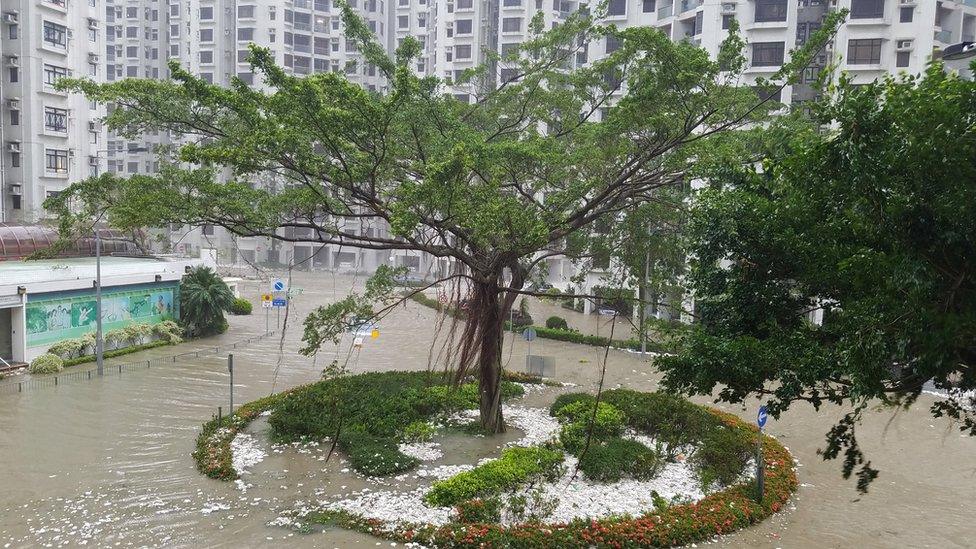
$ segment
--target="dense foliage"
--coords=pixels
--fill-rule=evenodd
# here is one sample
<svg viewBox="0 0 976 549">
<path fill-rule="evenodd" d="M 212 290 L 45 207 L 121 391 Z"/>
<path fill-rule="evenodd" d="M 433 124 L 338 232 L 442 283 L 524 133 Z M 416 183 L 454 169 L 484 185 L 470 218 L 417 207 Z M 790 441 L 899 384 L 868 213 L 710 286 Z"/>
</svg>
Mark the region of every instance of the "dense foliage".
<svg viewBox="0 0 976 549">
<path fill-rule="evenodd" d="M 561 473 L 560 464 L 565 460 L 561 451 L 540 447 L 512 447 L 503 450 L 500 457 L 444 480 L 435 482 L 423 498 L 428 504 L 436 506 L 452 506 L 476 498 L 487 499 L 539 479 L 555 480 Z"/>
<path fill-rule="evenodd" d="M 193 267 L 182 279 L 180 289 L 180 307 L 181 321 L 188 336 L 200 337 L 224 332 L 227 328 L 227 322 L 224 316 L 224 311 L 229 311 L 234 304 L 234 297 L 229 287 L 213 269 L 205 266 Z"/>
<path fill-rule="evenodd" d="M 863 412 L 875 403 L 910 406 L 930 379 L 938 388 L 976 390 L 976 83 L 945 74 L 941 63 L 933 63 L 921 77 L 889 77 L 860 86 L 843 77 L 813 112 L 823 131 L 785 120 L 769 128 L 760 166 L 727 164 L 713 174 L 716 185 L 699 196 L 691 224 L 691 256 L 696 258 L 689 280 L 697 300 L 697 324 L 683 336 L 681 355 L 660 360 L 667 387 L 693 394 L 717 394 L 724 400 L 737 403 L 754 394 L 765 399 L 774 418 L 797 402 L 843 404 L 848 413 L 828 432 L 825 459 L 843 454 L 845 477 L 858 468 L 858 487 L 864 490 L 877 473 L 858 446 L 854 431 Z M 937 401 L 931 413 L 955 418 L 963 431 L 976 436 L 972 397 Z M 811 322 L 812 315 L 822 313 L 822 323 Z"/>
<path fill-rule="evenodd" d="M 557 316 L 550 316 L 546 321 L 545 327 L 549 329 L 569 330 L 568 322 L 564 318 Z"/>
<path fill-rule="evenodd" d="M 64 366 L 64 361 L 57 355 L 49 353 L 45 353 L 35 358 L 30 364 L 28 369 L 31 374 L 43 374 L 60 372 Z"/>
<path fill-rule="evenodd" d="M 437 415 L 467 408 L 477 408 L 479 391 L 475 383 L 466 383 L 457 388 L 451 387 L 451 379 L 442 373 L 426 372 L 375 372 L 334 378 L 300 388 L 274 406 L 269 421 L 274 437 L 283 441 L 311 439 L 337 438 L 339 448 L 346 452 L 353 468 L 367 475 L 388 475 L 412 468 L 417 462 L 399 451 L 398 443 L 406 439 L 406 431 L 418 422 L 425 422 Z M 503 382 L 504 397 L 520 396 L 523 392 L 522 387 L 512 382 Z"/>
<path fill-rule="evenodd" d="M 230 307 L 230 312 L 235 315 L 248 315 L 252 313 L 252 306 L 251 302 L 246 299 L 242 298 L 235 298 Z"/>
</svg>

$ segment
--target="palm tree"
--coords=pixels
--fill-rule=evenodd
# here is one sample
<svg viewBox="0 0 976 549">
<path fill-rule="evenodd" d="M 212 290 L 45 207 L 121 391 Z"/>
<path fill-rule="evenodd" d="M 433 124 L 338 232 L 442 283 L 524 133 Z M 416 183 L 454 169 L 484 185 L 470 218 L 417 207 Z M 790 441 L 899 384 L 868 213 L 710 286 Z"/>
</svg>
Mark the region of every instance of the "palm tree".
<svg viewBox="0 0 976 549">
<path fill-rule="evenodd" d="M 205 266 L 200 266 L 192 269 L 182 279 L 180 290 L 180 313 L 187 335 L 202 336 L 224 332 L 227 324 L 223 313 L 231 308 L 234 298 L 233 294 L 227 285 L 213 269 Z"/>
</svg>

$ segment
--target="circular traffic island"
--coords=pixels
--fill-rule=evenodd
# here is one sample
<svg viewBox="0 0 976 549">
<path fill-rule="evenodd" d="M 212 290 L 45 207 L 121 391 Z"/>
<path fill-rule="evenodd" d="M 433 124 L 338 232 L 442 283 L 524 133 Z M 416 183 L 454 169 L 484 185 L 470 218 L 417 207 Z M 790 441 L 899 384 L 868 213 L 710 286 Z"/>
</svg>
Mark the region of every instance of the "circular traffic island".
<svg viewBox="0 0 976 549">
<path fill-rule="evenodd" d="M 665 393 L 613 389 L 600 394 L 566 393 L 556 396 L 548 409 L 519 405 L 522 394 L 556 392 L 552 385 L 526 378 L 506 381 L 504 414 L 509 433 L 501 437 L 477 433 L 477 391 L 473 384 L 454 388 L 436 374 L 391 372 L 348 376 L 303 387 L 262 403 L 275 441 L 334 439 L 356 475 L 376 482 L 368 488 L 315 502 L 282 513 L 273 523 L 306 532 L 318 525 L 351 529 L 393 541 L 439 547 L 669 547 L 703 541 L 754 524 L 780 510 L 798 487 L 792 457 L 782 445 L 736 417 Z M 761 502 L 757 498 L 755 451 L 758 436 L 762 436 L 765 488 Z M 470 448 L 486 448 L 486 441 L 496 442 L 499 449 L 480 456 Z M 217 437 L 224 441 L 234 436 L 228 431 Z M 235 478 L 233 470 L 218 478 Z M 236 432 L 241 423 L 230 419 Z M 233 455 L 221 461 L 234 464 Z M 252 418 L 256 411 L 244 408 Z"/>
</svg>

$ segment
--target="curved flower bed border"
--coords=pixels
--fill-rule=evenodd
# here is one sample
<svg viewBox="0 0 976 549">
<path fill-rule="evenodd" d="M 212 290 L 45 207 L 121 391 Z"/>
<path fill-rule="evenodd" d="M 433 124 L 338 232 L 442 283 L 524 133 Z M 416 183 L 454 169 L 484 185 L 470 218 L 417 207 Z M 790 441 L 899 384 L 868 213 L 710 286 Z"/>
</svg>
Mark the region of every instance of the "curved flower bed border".
<svg viewBox="0 0 976 549">
<path fill-rule="evenodd" d="M 715 536 L 729 533 L 759 522 L 779 511 L 798 487 L 791 453 L 773 438 L 763 435 L 765 470 L 765 491 L 762 503 L 755 501 L 756 488 L 755 481 L 744 482 L 708 496 L 695 503 L 669 507 L 662 512 L 653 511 L 638 517 L 626 516 L 552 524 L 524 524 L 506 527 L 498 524 L 472 524 L 452 523 L 444 526 L 422 525 L 392 525 L 343 511 L 318 512 L 305 518 L 310 521 L 338 526 L 395 541 L 420 543 L 424 545 L 469 548 L 514 547 L 527 548 L 562 547 L 669 547 L 705 541 Z M 747 431 L 754 442 L 759 430 L 731 414 L 706 408 L 730 427 Z"/>
<path fill-rule="evenodd" d="M 232 415 L 213 419 L 203 425 L 202 431 L 198 436 L 195 449 L 192 455 L 200 472 L 211 478 L 228 481 L 239 479 L 239 473 L 233 468 L 232 459 L 231 443 L 239 431 L 243 429 L 262 413 L 270 408 L 282 398 L 290 393 L 293 389 L 249 402 L 241 406 Z"/>
</svg>

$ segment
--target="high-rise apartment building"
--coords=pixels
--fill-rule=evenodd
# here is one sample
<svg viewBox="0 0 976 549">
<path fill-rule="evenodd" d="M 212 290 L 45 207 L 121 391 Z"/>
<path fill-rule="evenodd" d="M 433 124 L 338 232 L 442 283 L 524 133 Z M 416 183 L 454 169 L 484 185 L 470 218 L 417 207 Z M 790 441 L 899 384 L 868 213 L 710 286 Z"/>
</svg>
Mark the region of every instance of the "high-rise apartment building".
<svg viewBox="0 0 976 549">
<path fill-rule="evenodd" d="M 157 172 L 156 147 L 175 144 L 173 137 L 159 132 L 131 140 L 105 134 L 96 121 L 105 111 L 93 108 L 83 98 L 54 91 L 50 85 L 64 75 L 87 75 L 102 82 L 128 78 L 167 78 L 167 61 L 174 60 L 209 82 L 228 86 L 235 77 L 258 88 L 264 85 L 246 61 L 250 43 L 271 49 L 278 64 L 293 75 L 336 71 L 368 89 L 382 92 L 386 83 L 377 69 L 365 62 L 355 43 L 346 37 L 339 10 L 331 0 L 4 0 L 2 26 L 2 184 L 0 206 L 4 220 L 31 220 L 43 216 L 42 200 L 71 182 L 105 169 L 125 175 Z M 619 27 L 654 26 L 674 40 L 688 40 L 716 56 L 733 18 L 747 41 L 744 86 L 775 73 L 821 24 L 829 10 L 850 9 L 848 21 L 798 82 L 774 98 L 789 105 L 815 98 L 813 83 L 820 68 L 832 61 L 860 83 L 903 70 L 915 74 L 947 44 L 973 40 L 976 33 L 976 0 L 608 0 L 606 21 Z M 574 0 L 352 0 L 351 6 L 363 16 L 379 42 L 392 53 L 410 35 L 422 43 L 422 55 L 415 61 L 417 73 L 440 76 L 447 92 L 464 101 L 473 101 L 478 93 L 514 77 L 515 70 L 503 61 L 490 66 L 486 78 L 460 83 L 465 70 L 491 61 L 488 50 L 503 57 L 529 37 L 531 18 L 542 11 L 543 28 L 550 28 L 587 3 Z M 176 251 L 194 252 L 199 247 L 217 247 L 223 262 L 305 261 L 311 265 L 368 270 L 389 261 L 422 269 L 433 263 L 404 254 L 382 257 L 373 252 L 285 245 L 263 239 L 235 238 L 219 227 L 172 227 L 169 236 Z M 619 46 L 612 38 L 585 45 L 572 62 L 581 65 L 603 57 Z M 565 266 L 549 266 L 553 283 L 565 283 Z M 254 182 L 272 189 L 285 183 L 270 179 Z M 385 231 L 385 227 L 356 227 L 344 230 Z"/>
<path fill-rule="evenodd" d="M 30 222 L 44 216 L 43 201 L 48 197 L 57 194 L 72 182 L 104 171 L 105 133 L 98 121 L 105 109 L 90 104 L 85 98 L 56 90 L 53 84 L 67 76 L 101 78 L 99 56 L 103 44 L 101 16 L 96 0 L 3 0 L 0 24 L 0 69 L 0 113 L 2 120 L 0 127 L 0 222 Z"/>
</svg>

